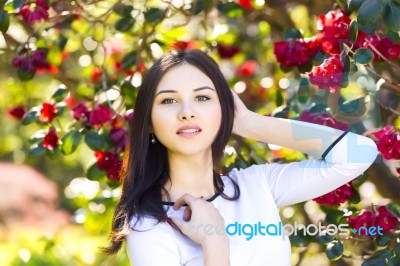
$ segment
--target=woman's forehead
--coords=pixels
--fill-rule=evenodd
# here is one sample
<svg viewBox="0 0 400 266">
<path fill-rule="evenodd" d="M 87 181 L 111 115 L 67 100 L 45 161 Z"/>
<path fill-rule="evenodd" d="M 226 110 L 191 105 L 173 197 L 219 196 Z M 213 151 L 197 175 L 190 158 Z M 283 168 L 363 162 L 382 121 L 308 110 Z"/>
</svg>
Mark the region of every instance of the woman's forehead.
<svg viewBox="0 0 400 266">
<path fill-rule="evenodd" d="M 214 85 L 210 78 L 205 74 L 193 65 L 188 64 L 184 64 L 172 68 L 165 73 L 158 84 L 156 92 L 163 90 L 190 90 L 201 87 L 207 86 L 214 89 Z"/>
</svg>

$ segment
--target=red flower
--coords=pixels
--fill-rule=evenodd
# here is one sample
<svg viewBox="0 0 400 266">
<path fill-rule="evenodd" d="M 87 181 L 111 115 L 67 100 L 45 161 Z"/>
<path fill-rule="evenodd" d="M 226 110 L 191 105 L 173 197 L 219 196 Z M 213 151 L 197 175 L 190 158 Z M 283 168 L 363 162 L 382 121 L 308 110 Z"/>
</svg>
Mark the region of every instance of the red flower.
<svg viewBox="0 0 400 266">
<path fill-rule="evenodd" d="M 370 211 L 366 211 L 364 210 L 361 214 L 355 217 L 351 217 L 347 218 L 347 220 L 352 228 L 356 229 L 357 231 L 360 227 L 364 226 L 367 228 L 369 228 L 376 225 L 376 218 L 375 214 Z M 368 230 L 361 230 L 359 232 L 360 234 L 364 234 L 366 233 L 364 232 Z"/>
<path fill-rule="evenodd" d="M 48 3 L 44 0 L 37 0 L 33 3 L 30 3 L 30 1 L 27 1 L 23 4 L 19 13 L 23 18 L 26 21 L 30 24 L 33 24 L 44 19 L 44 20 L 48 19 L 48 13 L 49 7 Z"/>
<path fill-rule="evenodd" d="M 113 166 L 106 170 L 107 175 L 110 180 L 120 180 L 120 176 L 119 175 L 122 165 L 122 160 L 117 160 L 114 164 Z"/>
<path fill-rule="evenodd" d="M 364 31 L 359 31 L 356 43 L 355 44 L 356 48 L 360 48 L 362 47 L 369 48 L 374 54 L 374 61 L 382 60 L 383 59 L 380 55 L 384 56 L 387 59 L 398 59 L 400 55 L 400 44 L 395 44 L 386 36 L 379 36 L 375 35 L 371 36 L 367 35 Z M 376 49 L 379 53 L 379 54 L 375 51 Z"/>
<path fill-rule="evenodd" d="M 247 60 L 249 61 L 245 61 L 236 71 L 237 75 L 244 76 L 250 76 L 254 75 L 257 68 L 257 62 L 253 60 Z"/>
<path fill-rule="evenodd" d="M 338 129 L 345 131 L 349 129 L 349 128 L 348 124 L 342 123 L 335 120 L 327 113 L 316 113 L 304 112 L 299 118 L 300 121 L 310 122 L 311 123 L 323 125 Z"/>
<path fill-rule="evenodd" d="M 45 136 L 43 140 L 43 147 L 51 151 L 55 149 L 59 142 L 59 139 L 56 133 L 54 128 L 50 128 L 50 129 L 46 135 Z"/>
<path fill-rule="evenodd" d="M 340 54 L 341 42 L 348 42 L 349 36 L 349 27 L 351 20 L 342 10 L 335 10 L 333 11 L 329 11 L 327 14 L 319 16 L 317 22 L 317 30 L 320 32 L 317 36 L 318 40 L 322 45 L 322 50 L 330 54 Z"/>
<path fill-rule="evenodd" d="M 99 104 L 98 106 L 88 113 L 88 123 L 96 127 L 99 127 L 110 120 L 113 114 L 112 110 L 101 104 Z"/>
<path fill-rule="evenodd" d="M 57 110 L 57 109 L 54 104 L 48 103 L 43 103 L 42 107 L 40 110 L 40 112 L 39 121 L 43 123 L 47 123 L 52 121 L 56 114 Z"/>
<path fill-rule="evenodd" d="M 353 196 L 353 191 L 351 182 L 348 183 L 340 187 L 335 190 L 324 195 L 314 199 L 317 203 L 324 205 L 335 206 L 333 205 L 338 205 L 345 202 L 350 198 Z"/>
<path fill-rule="evenodd" d="M 172 44 L 170 45 L 170 49 L 175 50 L 186 50 L 197 49 L 199 48 L 199 44 L 195 41 L 193 40 L 189 40 L 191 41 L 176 41 Z"/>
<path fill-rule="evenodd" d="M 377 146 L 379 151 L 385 159 L 390 160 L 390 159 L 394 159 L 396 160 L 400 159 L 400 134 L 398 129 L 390 125 L 377 132 L 373 133 L 375 137 L 379 138 L 378 139 Z"/>
<path fill-rule="evenodd" d="M 81 102 L 77 105 L 71 110 L 71 114 L 74 119 L 79 120 L 84 117 L 87 117 L 88 115 L 88 110 L 85 104 Z"/>
<path fill-rule="evenodd" d="M 93 83 L 97 83 L 101 81 L 102 69 L 100 68 L 96 68 L 94 69 L 93 69 L 90 76 L 91 80 Z"/>
<path fill-rule="evenodd" d="M 379 226 L 383 228 L 383 232 L 388 232 L 391 230 L 396 228 L 399 223 L 399 221 L 397 217 L 395 216 L 390 212 L 389 212 L 385 206 L 380 206 L 378 210 L 379 212 L 378 216 L 377 217 L 377 226 Z"/>
<path fill-rule="evenodd" d="M 18 56 L 13 59 L 12 64 L 13 66 L 22 70 L 26 72 L 33 73 L 37 72 L 36 71 L 36 67 L 31 57 L 23 56 Z"/>
<path fill-rule="evenodd" d="M 127 121 L 131 121 L 133 119 L 134 111 L 133 109 L 130 109 L 126 111 L 124 117 Z"/>
<path fill-rule="evenodd" d="M 20 105 L 12 108 L 7 109 L 7 114 L 11 117 L 17 120 L 22 120 L 24 115 L 25 115 L 26 111 L 25 107 Z"/>
<path fill-rule="evenodd" d="M 217 49 L 219 56 L 224 59 L 229 59 L 233 57 L 233 56 L 239 52 L 240 52 L 240 48 L 236 46 L 230 45 L 226 45 L 218 44 Z"/>
<path fill-rule="evenodd" d="M 43 49 L 38 49 L 34 51 L 29 53 L 28 52 L 27 50 L 24 51 L 28 54 L 18 56 L 13 59 L 12 64 L 13 66 L 22 70 L 26 72 L 33 73 L 37 72 L 37 70 L 41 72 L 43 72 L 43 70 L 50 69 L 51 71 L 52 66 L 46 61 L 47 57 L 47 50 Z"/>
<path fill-rule="evenodd" d="M 120 150 L 124 150 L 127 142 L 127 131 L 125 127 L 113 127 L 110 131 L 110 136 L 113 141 L 115 145 L 116 149 Z"/>
<path fill-rule="evenodd" d="M 340 88 L 342 81 L 343 69 L 343 65 L 340 59 L 339 55 L 334 55 L 328 59 L 325 59 L 323 63 L 319 66 L 314 66 L 311 72 L 308 72 L 309 77 L 311 83 L 315 85 L 320 89 L 329 89 L 330 92 L 333 93 Z"/>
<path fill-rule="evenodd" d="M 69 108 L 72 108 L 76 106 L 76 101 L 74 96 L 69 92 L 64 100 L 64 101 Z"/>
<path fill-rule="evenodd" d="M 251 9 L 253 7 L 252 4 L 251 0 L 238 0 L 238 4 L 244 8 L 249 9 Z"/>
<path fill-rule="evenodd" d="M 96 165 L 102 170 L 106 172 L 108 177 L 112 180 L 118 180 L 119 178 L 119 173 L 122 165 L 122 161 L 120 159 L 118 154 L 110 152 L 103 152 L 97 151 L 94 153 L 97 160 Z"/>
<path fill-rule="evenodd" d="M 306 65 L 312 57 L 314 57 L 320 49 L 320 44 L 313 39 L 301 39 L 299 40 L 293 39 L 285 41 L 277 42 L 274 43 L 274 54 L 276 55 L 277 61 L 287 68 L 297 66 Z"/>
</svg>

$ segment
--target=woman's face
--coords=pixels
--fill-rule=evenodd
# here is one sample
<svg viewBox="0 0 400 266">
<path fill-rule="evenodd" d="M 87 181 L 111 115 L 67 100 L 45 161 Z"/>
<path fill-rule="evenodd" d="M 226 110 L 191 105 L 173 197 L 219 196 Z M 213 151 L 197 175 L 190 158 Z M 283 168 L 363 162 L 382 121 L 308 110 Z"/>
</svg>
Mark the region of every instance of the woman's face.
<svg viewBox="0 0 400 266">
<path fill-rule="evenodd" d="M 152 108 L 151 117 L 152 129 L 157 139 L 167 148 L 169 153 L 177 153 L 189 155 L 193 155 L 203 151 L 211 151 L 211 144 L 213 143 L 221 125 L 221 108 L 216 89 L 209 77 L 195 67 L 189 64 L 183 64 L 172 68 L 164 75 L 160 81 L 156 90 Z"/>
</svg>

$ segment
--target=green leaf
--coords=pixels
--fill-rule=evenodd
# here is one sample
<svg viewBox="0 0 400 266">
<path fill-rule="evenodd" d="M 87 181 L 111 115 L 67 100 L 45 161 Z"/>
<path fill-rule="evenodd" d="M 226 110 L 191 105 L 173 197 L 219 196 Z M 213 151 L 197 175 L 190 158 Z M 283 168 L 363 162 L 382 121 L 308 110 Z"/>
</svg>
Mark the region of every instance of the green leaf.
<svg viewBox="0 0 400 266">
<path fill-rule="evenodd" d="M 343 212 L 339 210 L 333 208 L 327 207 L 325 211 L 326 212 L 326 216 L 325 220 L 327 223 L 338 224 L 343 217 Z"/>
<path fill-rule="evenodd" d="M 40 130 L 39 130 L 35 133 L 29 138 L 29 143 L 34 144 L 35 144 L 42 141 L 45 136 L 47 132 L 47 130 L 42 129 Z"/>
<path fill-rule="evenodd" d="M 369 1 L 364 1 L 360 7 L 359 12 L 358 10 L 357 20 L 361 25 L 365 26 L 370 24 L 376 20 L 381 14 L 383 9 L 383 2 L 380 0 L 367 0 Z"/>
<path fill-rule="evenodd" d="M 130 15 L 134 8 L 130 5 L 120 4 L 122 3 L 118 3 L 114 5 L 113 10 L 116 13 L 121 16 L 126 16 Z"/>
<path fill-rule="evenodd" d="M 290 242 L 296 246 L 297 246 L 301 247 L 306 246 L 309 244 L 311 239 L 310 236 L 304 233 L 304 229 L 301 229 L 297 230 L 297 235 L 293 234 L 292 234 L 289 236 Z"/>
<path fill-rule="evenodd" d="M 354 43 L 355 41 L 356 43 L 358 32 L 358 24 L 356 20 L 352 20 L 352 22 L 350 24 L 350 33 L 349 31 L 350 35 L 349 38 L 350 42 Z"/>
<path fill-rule="evenodd" d="M 310 98 L 311 93 L 310 86 L 308 79 L 304 78 L 301 78 L 299 84 L 297 95 L 299 102 L 303 103 L 304 104 L 308 102 Z"/>
<path fill-rule="evenodd" d="M 61 116 L 64 112 L 66 108 L 66 103 L 64 102 L 60 102 L 56 104 L 56 110 L 57 108 L 56 114 L 57 116 Z"/>
<path fill-rule="evenodd" d="M 33 72 L 29 72 L 25 71 L 20 68 L 19 68 L 17 72 L 18 74 L 19 79 L 22 81 L 27 81 L 31 80 L 35 76 L 36 70 Z"/>
<path fill-rule="evenodd" d="M 356 10 L 360 8 L 361 4 L 366 0 L 348 0 L 348 8 L 350 12 L 351 10 L 351 12 Z"/>
<path fill-rule="evenodd" d="M 386 266 L 396 266 L 400 265 L 400 258 L 394 257 L 392 257 L 388 259 L 386 263 Z"/>
<path fill-rule="evenodd" d="M 362 64 L 366 64 L 370 63 L 373 59 L 374 55 L 372 51 L 370 49 L 366 48 L 360 48 L 358 49 L 357 49 L 354 55 L 354 58 L 357 63 Z"/>
<path fill-rule="evenodd" d="M 29 155 L 30 154 L 32 156 L 37 157 L 35 156 L 40 156 L 46 153 L 46 149 L 43 147 L 41 143 L 40 144 L 32 146 L 30 149 Z"/>
<path fill-rule="evenodd" d="M 398 244 L 400 243 L 396 244 L 395 249 L 394 247 L 393 251 L 396 256 L 396 257 L 400 258 L 400 244 Z"/>
<path fill-rule="evenodd" d="M 360 195 L 358 191 L 354 189 L 353 190 L 353 196 L 348 199 L 349 202 L 353 204 L 357 204 L 359 203 L 361 199 L 360 200 Z"/>
<path fill-rule="evenodd" d="M 362 115 L 366 112 L 365 97 L 361 97 L 353 100 L 347 101 L 342 97 L 340 97 L 339 100 L 339 111 L 344 114 L 353 116 L 358 116 Z"/>
<path fill-rule="evenodd" d="M 88 179 L 93 180 L 100 180 L 104 178 L 106 178 L 106 173 L 99 168 L 95 162 L 93 165 L 89 167 L 86 174 Z"/>
<path fill-rule="evenodd" d="M 218 5 L 218 10 L 228 16 L 233 17 L 237 17 L 242 15 L 243 13 L 241 6 L 234 2 L 221 3 L 221 1 Z"/>
<path fill-rule="evenodd" d="M 384 233 L 384 234 L 378 237 L 376 241 L 377 245 L 382 247 L 387 245 L 392 238 L 392 234 L 388 233 Z"/>
<path fill-rule="evenodd" d="M 36 110 L 31 110 L 25 114 L 21 122 L 23 126 L 24 125 L 27 125 L 33 122 L 39 121 L 38 120 L 39 116 L 39 112 Z"/>
<path fill-rule="evenodd" d="M 326 234 L 324 235 L 318 235 L 316 236 L 316 240 L 320 243 L 324 245 L 326 245 L 333 241 L 334 240 L 334 236 L 332 235 Z"/>
<path fill-rule="evenodd" d="M 194 11 L 193 12 L 194 15 L 197 15 L 205 9 L 206 5 L 205 0 L 201 0 L 199 1 L 193 2 Z"/>
<path fill-rule="evenodd" d="M 163 13 L 163 11 L 161 9 L 157 8 L 150 8 L 149 10 L 144 13 L 145 19 L 150 22 L 153 23 L 157 22 L 161 17 Z"/>
<path fill-rule="evenodd" d="M 282 105 L 283 103 L 283 97 L 282 93 L 280 89 L 278 89 L 276 90 L 275 103 L 277 107 L 278 107 Z"/>
<path fill-rule="evenodd" d="M 13 6 L 15 10 L 21 8 L 23 3 L 23 0 L 13 0 L 12 3 L 13 1 Z"/>
<path fill-rule="evenodd" d="M 9 27 L 10 21 L 8 13 L 1 9 L 0 10 L 0 31 L 4 33 L 7 32 L 7 31 Z"/>
<path fill-rule="evenodd" d="M 391 2 L 387 2 L 384 8 L 381 16 L 384 23 L 387 27 L 389 29 L 393 31 L 398 32 L 400 31 L 400 7 L 396 4 Z"/>
<path fill-rule="evenodd" d="M 318 103 L 320 104 L 315 104 L 309 111 L 309 112 L 314 113 L 320 113 L 325 111 L 327 107 L 327 105 L 326 104 L 322 104 Z"/>
<path fill-rule="evenodd" d="M 400 205 L 398 204 L 392 203 L 390 203 L 386 205 L 386 208 L 396 216 L 400 218 Z"/>
<path fill-rule="evenodd" d="M 133 66 L 136 64 L 136 55 L 137 55 L 136 51 L 131 51 L 125 55 L 121 61 L 121 66 L 122 66 L 124 70 L 128 70 Z"/>
<path fill-rule="evenodd" d="M 342 57 L 341 55 L 341 60 L 343 64 L 343 72 L 341 86 L 343 88 L 347 87 L 349 82 L 350 66 L 350 58 L 345 53 Z"/>
<path fill-rule="evenodd" d="M 370 24 L 366 26 L 362 26 L 359 22 L 359 31 L 363 31 L 369 35 L 373 35 L 375 31 L 379 28 L 380 28 L 380 23 L 377 21 L 379 21 L 378 19 L 374 21 Z"/>
<path fill-rule="evenodd" d="M 362 175 L 352 181 L 352 185 L 354 188 L 358 188 L 365 182 L 368 177 L 368 171 L 365 171 Z"/>
<path fill-rule="evenodd" d="M 400 32 L 388 31 L 386 34 L 391 41 L 397 43 L 399 43 L 400 41 Z"/>
<path fill-rule="evenodd" d="M 51 98 L 56 102 L 60 102 L 64 100 L 68 93 L 68 91 L 65 85 L 61 84 L 56 91 L 52 96 Z"/>
<path fill-rule="evenodd" d="M 298 39 L 303 38 L 302 33 L 296 28 L 288 28 L 290 29 L 286 29 L 283 34 L 284 34 L 284 39 Z"/>
<path fill-rule="evenodd" d="M 65 47 L 68 41 L 68 38 L 65 36 L 61 34 L 58 38 L 57 43 L 58 48 L 60 51 L 64 50 Z"/>
<path fill-rule="evenodd" d="M 106 180 L 107 185 L 112 188 L 116 188 L 120 186 L 121 184 L 121 182 L 117 180 L 110 180 L 108 177 Z"/>
<path fill-rule="evenodd" d="M 53 150 L 52 151 L 50 150 L 46 150 L 46 153 L 47 157 L 53 160 L 58 159 L 61 153 L 61 152 L 58 146 Z"/>
<path fill-rule="evenodd" d="M 97 151 L 102 150 L 104 146 L 104 141 L 102 137 L 97 133 L 92 131 L 88 131 L 86 134 L 85 138 L 85 142 L 92 150 Z"/>
<path fill-rule="evenodd" d="M 384 249 L 376 251 L 372 256 L 371 258 L 384 258 L 384 259 L 388 258 L 392 256 L 391 250 L 388 248 L 384 248 Z"/>
<path fill-rule="evenodd" d="M 62 141 L 61 150 L 64 155 L 68 155 L 73 153 L 77 148 L 79 145 L 81 141 L 82 136 L 80 132 L 76 130 L 72 130 L 63 136 Z"/>
<path fill-rule="evenodd" d="M 115 25 L 115 29 L 121 32 L 128 32 L 133 26 L 135 21 L 133 17 L 129 15 L 129 16 L 121 18 L 121 19 L 117 21 Z"/>
<path fill-rule="evenodd" d="M 290 111 L 288 107 L 285 105 L 281 105 L 283 106 L 280 106 L 273 110 L 272 115 L 273 117 L 284 118 L 288 118 L 289 116 L 289 111 Z"/>
<path fill-rule="evenodd" d="M 363 266 L 379 266 L 386 265 L 386 260 L 383 258 L 371 258 L 366 260 L 360 265 Z"/>
<path fill-rule="evenodd" d="M 333 241 L 327 245 L 326 250 L 326 254 L 329 260 L 334 261 L 335 261 L 342 257 L 344 249 L 343 246 L 342 242 L 337 240 L 335 240 Z"/>
</svg>

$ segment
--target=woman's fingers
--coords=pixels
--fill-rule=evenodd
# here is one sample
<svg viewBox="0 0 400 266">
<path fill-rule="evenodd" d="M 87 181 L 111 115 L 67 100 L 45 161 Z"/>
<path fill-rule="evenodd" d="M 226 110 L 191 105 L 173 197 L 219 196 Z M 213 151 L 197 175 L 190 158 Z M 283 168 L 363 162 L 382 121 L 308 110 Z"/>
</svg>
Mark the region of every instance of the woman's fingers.
<svg viewBox="0 0 400 266">
<path fill-rule="evenodd" d="M 192 213 L 191 207 L 189 206 L 187 206 L 184 211 L 183 218 L 184 221 L 189 221 L 191 217 Z"/>
<path fill-rule="evenodd" d="M 185 204 L 191 206 L 196 199 L 196 198 L 192 196 L 189 194 L 184 194 L 184 195 L 180 197 L 180 198 L 176 200 L 173 206 L 174 211 L 175 210 L 178 210 L 180 208 Z"/>
</svg>

